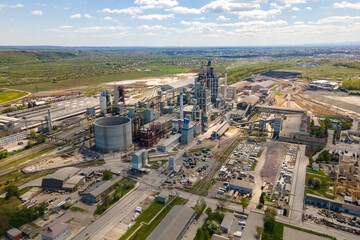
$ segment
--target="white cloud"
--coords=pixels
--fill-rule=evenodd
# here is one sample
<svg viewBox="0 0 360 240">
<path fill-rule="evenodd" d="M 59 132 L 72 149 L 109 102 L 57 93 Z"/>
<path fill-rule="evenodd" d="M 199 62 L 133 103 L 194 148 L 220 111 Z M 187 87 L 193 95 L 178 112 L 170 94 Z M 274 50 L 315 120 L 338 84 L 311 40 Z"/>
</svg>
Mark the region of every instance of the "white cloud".
<svg viewBox="0 0 360 240">
<path fill-rule="evenodd" d="M 117 26 L 94 26 L 92 27 L 86 27 L 74 30 L 74 32 L 86 33 L 91 32 L 109 31 L 125 30 L 129 29 L 129 27 Z"/>
<path fill-rule="evenodd" d="M 256 21 L 242 22 L 230 23 L 220 25 L 222 26 L 229 27 L 233 27 L 250 26 L 268 27 L 270 26 L 280 26 L 289 24 L 286 21 L 282 20 L 278 20 L 276 21 Z"/>
<path fill-rule="evenodd" d="M 63 25 L 65 26 L 60 26 L 59 29 L 71 29 L 74 27 L 69 25 Z"/>
<path fill-rule="evenodd" d="M 200 14 L 202 10 L 194 8 L 190 8 L 178 6 L 179 7 L 174 7 L 169 9 L 165 9 L 165 11 L 169 11 L 179 14 Z"/>
<path fill-rule="evenodd" d="M 344 1 L 339 3 L 334 3 L 333 6 L 335 8 L 345 8 L 360 9 L 360 2 L 356 3 L 351 3 Z"/>
<path fill-rule="evenodd" d="M 38 15 L 43 15 L 43 12 L 39 10 L 35 10 L 30 13 L 33 15 L 37 15 L 40 16 Z"/>
<path fill-rule="evenodd" d="M 83 14 L 84 18 L 89 18 L 87 19 L 94 18 L 89 14 Z"/>
<path fill-rule="evenodd" d="M 267 2 L 265 1 L 257 0 L 253 1 L 239 0 L 216 0 L 204 6 L 200 9 L 202 13 L 211 13 L 232 12 L 236 12 L 250 10 L 255 9 L 259 9 L 260 7 L 260 2 Z"/>
<path fill-rule="evenodd" d="M 261 10 L 257 10 L 247 11 L 237 13 L 240 19 L 248 19 L 252 18 L 259 19 L 265 19 L 270 17 L 274 17 L 274 16 L 282 14 L 280 9 L 272 9 L 274 10 L 265 11 Z"/>
<path fill-rule="evenodd" d="M 227 21 L 231 19 L 226 17 L 222 15 L 220 16 L 215 20 L 222 21 Z"/>
<path fill-rule="evenodd" d="M 143 9 L 161 8 L 169 8 L 173 7 L 178 6 L 178 4 L 177 0 L 135 0 L 134 4 L 141 5 L 142 10 Z"/>
<path fill-rule="evenodd" d="M 107 13 L 114 13 L 119 14 L 124 13 L 132 15 L 134 15 L 142 13 L 142 9 L 141 9 L 137 7 L 128 7 L 130 8 L 120 9 L 112 9 L 106 8 L 100 11 L 100 12 Z"/>
<path fill-rule="evenodd" d="M 82 17 L 83 16 L 79 13 L 75 14 L 74 14 L 69 17 L 72 19 L 78 19 Z"/>
<path fill-rule="evenodd" d="M 112 17 L 107 16 L 103 18 L 103 20 L 116 22 L 116 23 L 120 22 L 117 20 L 112 18 Z"/>
<path fill-rule="evenodd" d="M 146 20 L 163 20 L 165 19 L 174 18 L 174 14 L 167 14 L 163 15 L 159 14 L 148 14 L 150 15 L 146 15 L 136 16 L 136 18 Z"/>
<path fill-rule="evenodd" d="M 17 4 L 15 5 L 11 5 L 10 8 L 21 8 L 25 6 L 22 4 Z"/>
<path fill-rule="evenodd" d="M 298 11 L 301 10 L 297 7 L 294 7 L 293 6 L 292 11 Z"/>
<path fill-rule="evenodd" d="M 297 21 L 293 24 L 297 25 L 304 24 L 304 22 L 302 21 Z"/>
<path fill-rule="evenodd" d="M 306 7 L 307 10 L 312 10 L 312 8 L 310 7 Z"/>
<path fill-rule="evenodd" d="M 284 9 L 284 7 L 279 5 L 275 3 L 271 3 L 270 6 L 276 9 Z"/>
<path fill-rule="evenodd" d="M 142 26 L 138 26 L 137 29 L 142 30 L 162 30 L 166 29 L 166 28 L 160 25 L 155 25 L 151 26 L 147 25 L 140 25 Z"/>
<path fill-rule="evenodd" d="M 339 22 L 349 22 L 358 21 L 360 20 L 360 16 L 354 16 L 356 17 L 348 16 L 334 16 L 332 17 L 324 18 L 317 21 L 316 24 L 325 24 Z"/>
<path fill-rule="evenodd" d="M 277 0 L 286 4 L 298 4 L 307 3 L 307 0 Z"/>
<path fill-rule="evenodd" d="M 293 19 L 297 18 L 295 17 L 297 16 L 292 16 Z"/>
</svg>

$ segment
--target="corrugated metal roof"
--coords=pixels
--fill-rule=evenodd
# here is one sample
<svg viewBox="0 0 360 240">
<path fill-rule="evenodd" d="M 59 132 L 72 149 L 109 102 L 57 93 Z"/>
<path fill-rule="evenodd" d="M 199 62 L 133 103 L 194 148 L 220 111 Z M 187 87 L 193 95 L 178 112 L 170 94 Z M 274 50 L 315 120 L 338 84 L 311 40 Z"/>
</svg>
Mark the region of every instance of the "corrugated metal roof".
<svg viewBox="0 0 360 240">
<path fill-rule="evenodd" d="M 43 179 L 50 179 L 63 180 L 63 182 L 66 178 L 71 177 L 78 173 L 80 170 L 80 169 L 72 167 L 68 167 L 60 169 L 54 173 L 44 177 Z"/>
<path fill-rule="evenodd" d="M 45 229 L 41 234 L 51 238 L 54 238 L 61 232 L 65 229 L 69 227 L 67 224 L 60 222 L 58 222 L 54 224 Z"/>
<path fill-rule="evenodd" d="M 221 223 L 221 227 L 228 229 L 231 227 L 233 221 L 234 215 L 234 214 L 230 212 L 226 212 L 222 222 Z"/>
<path fill-rule="evenodd" d="M 234 186 L 238 186 L 243 188 L 252 189 L 254 188 L 254 184 L 250 182 L 245 181 L 236 179 L 231 179 L 233 180 L 230 180 L 229 184 Z"/>
<path fill-rule="evenodd" d="M 111 187 L 123 177 L 119 177 L 113 180 L 102 181 L 95 184 L 91 187 L 87 189 L 83 192 L 83 195 L 88 194 L 96 198 L 98 196 Z"/>
<path fill-rule="evenodd" d="M 186 206 L 182 205 L 175 205 L 171 210 L 161 222 L 150 235 L 146 240 L 172 240 L 176 239 L 181 233 L 186 226 L 187 223 L 193 218 L 195 214 L 194 210 Z"/>
</svg>

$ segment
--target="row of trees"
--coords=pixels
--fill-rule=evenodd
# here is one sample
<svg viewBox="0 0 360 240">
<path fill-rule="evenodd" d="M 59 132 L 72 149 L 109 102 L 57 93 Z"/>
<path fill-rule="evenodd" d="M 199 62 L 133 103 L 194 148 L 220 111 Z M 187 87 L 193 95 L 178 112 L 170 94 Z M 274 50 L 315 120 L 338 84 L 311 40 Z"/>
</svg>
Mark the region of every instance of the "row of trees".
<svg viewBox="0 0 360 240">
<path fill-rule="evenodd" d="M 285 66 L 284 64 L 278 63 L 269 63 L 259 66 L 244 66 L 228 70 L 228 84 L 232 84 L 240 81 L 244 79 L 245 78 L 252 76 L 251 75 L 269 71 L 281 68 Z"/>
<path fill-rule="evenodd" d="M 207 219 L 205 223 L 202 227 L 198 229 L 195 237 L 194 240 L 210 240 L 212 235 L 215 233 L 222 234 L 221 230 L 219 230 L 219 226 L 224 218 L 224 214 L 218 209 L 217 210 L 213 212 L 211 208 L 209 207 L 205 210 L 206 216 L 207 214 Z"/>
</svg>

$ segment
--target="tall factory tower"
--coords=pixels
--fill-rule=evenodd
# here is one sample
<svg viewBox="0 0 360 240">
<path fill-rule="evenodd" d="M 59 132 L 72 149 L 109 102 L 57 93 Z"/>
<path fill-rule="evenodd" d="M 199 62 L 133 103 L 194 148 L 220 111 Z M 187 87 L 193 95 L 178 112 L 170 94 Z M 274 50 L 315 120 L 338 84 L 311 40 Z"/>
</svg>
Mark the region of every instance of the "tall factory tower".
<svg viewBox="0 0 360 240">
<path fill-rule="evenodd" d="M 219 78 L 215 72 L 213 67 L 211 65 L 211 60 L 208 61 L 207 70 L 205 74 L 204 70 L 199 74 L 195 80 L 195 96 L 199 105 L 201 110 L 203 110 L 204 115 L 206 115 L 208 111 L 208 109 L 210 102 L 215 104 L 219 96 Z"/>
</svg>

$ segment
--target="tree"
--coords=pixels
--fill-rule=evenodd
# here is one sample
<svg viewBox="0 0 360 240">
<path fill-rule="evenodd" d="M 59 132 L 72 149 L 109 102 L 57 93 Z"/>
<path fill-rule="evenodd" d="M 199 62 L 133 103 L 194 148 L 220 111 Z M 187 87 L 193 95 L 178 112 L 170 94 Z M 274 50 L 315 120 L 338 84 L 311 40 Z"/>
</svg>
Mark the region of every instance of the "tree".
<svg viewBox="0 0 360 240">
<path fill-rule="evenodd" d="M 272 207 L 267 207 L 265 211 L 265 219 L 264 228 L 265 232 L 269 233 L 273 233 L 275 225 L 275 218 L 277 214 L 277 213 L 276 209 Z"/>
<path fill-rule="evenodd" d="M 334 126 L 333 125 L 331 121 L 330 118 L 326 117 L 324 120 L 324 126 L 326 129 L 330 129 Z"/>
<path fill-rule="evenodd" d="M 194 239 L 195 240 L 203 240 L 205 236 L 204 231 L 202 228 L 198 228 L 197 231 L 196 235 Z"/>
<path fill-rule="evenodd" d="M 309 164 L 312 168 L 314 160 L 313 159 L 312 155 L 310 155 L 309 158 Z"/>
<path fill-rule="evenodd" d="M 308 182 L 308 186 L 312 186 L 313 182 L 313 178 L 309 178 Z"/>
<path fill-rule="evenodd" d="M 319 178 L 315 178 L 314 177 L 313 182 L 312 184 L 314 189 L 319 189 L 321 184 L 321 182 Z"/>
<path fill-rule="evenodd" d="M 208 217 L 212 214 L 212 210 L 209 206 L 205 211 L 205 213 L 206 213 Z"/>
<path fill-rule="evenodd" d="M 107 180 L 111 179 L 113 175 L 111 171 L 107 169 L 105 171 L 104 169 L 103 176 L 103 180 Z"/>
<path fill-rule="evenodd" d="M 265 200 L 264 199 L 265 193 L 263 192 L 260 197 L 260 201 L 259 199 L 260 204 L 264 205 L 265 204 Z"/>
<path fill-rule="evenodd" d="M 218 225 L 215 221 L 206 220 L 208 221 L 205 222 L 205 226 L 207 230 L 208 230 L 210 235 L 211 235 L 217 231 L 219 226 Z"/>
<path fill-rule="evenodd" d="M 313 127 L 314 129 L 315 123 L 314 125 L 314 120 L 311 120 L 310 125 L 311 130 Z"/>
<path fill-rule="evenodd" d="M 217 207 L 219 210 L 223 210 L 225 208 L 226 200 L 222 199 L 221 197 L 219 200 L 218 198 L 218 202 Z"/>
<path fill-rule="evenodd" d="M 256 226 L 256 228 L 257 238 L 260 239 L 264 231 L 264 228 L 260 226 Z"/>
<path fill-rule="evenodd" d="M 201 199 L 198 199 L 195 206 L 194 205 L 194 210 L 197 215 L 197 217 L 199 217 L 205 209 L 206 207 L 206 202 L 204 198 L 199 198 Z"/>
<path fill-rule="evenodd" d="M 249 199 L 247 198 L 243 198 L 245 197 L 241 198 L 240 203 L 241 204 L 243 209 L 243 214 L 246 207 L 247 208 L 249 204 Z"/>
<path fill-rule="evenodd" d="M 20 196 L 20 193 L 18 187 L 11 184 L 12 185 L 9 185 L 5 187 L 6 195 L 5 199 L 8 200 L 13 196 L 18 197 Z"/>
</svg>

